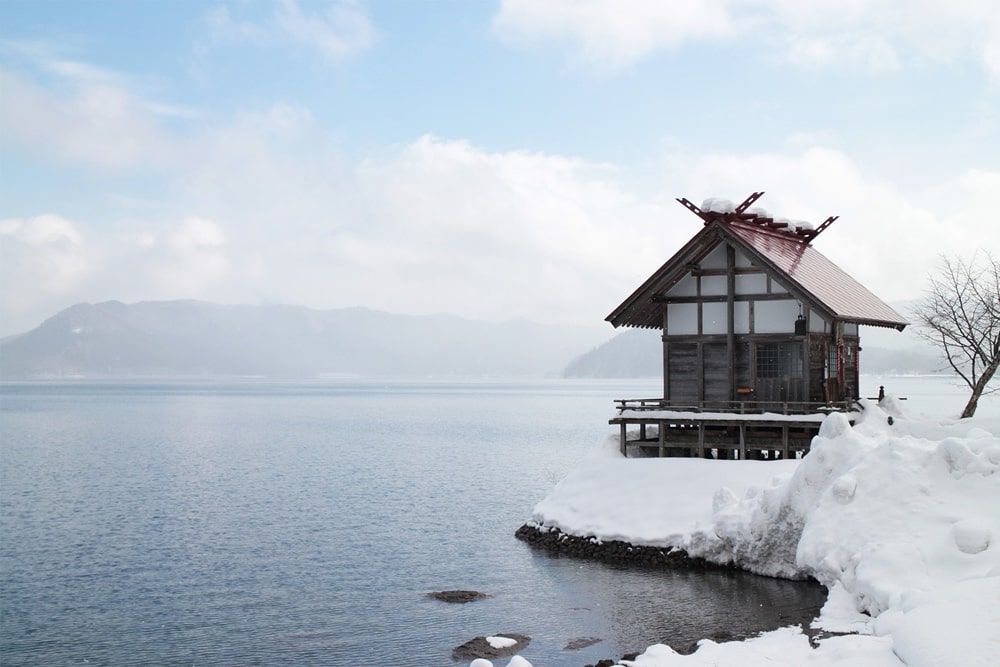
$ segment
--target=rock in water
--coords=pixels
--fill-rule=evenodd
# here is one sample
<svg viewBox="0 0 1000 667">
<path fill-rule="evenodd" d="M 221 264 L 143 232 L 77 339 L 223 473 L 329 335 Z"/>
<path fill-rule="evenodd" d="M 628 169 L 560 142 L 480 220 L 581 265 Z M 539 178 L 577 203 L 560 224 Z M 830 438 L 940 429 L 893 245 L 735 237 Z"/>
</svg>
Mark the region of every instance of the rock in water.
<svg viewBox="0 0 1000 667">
<path fill-rule="evenodd" d="M 476 591 L 466 590 L 448 590 L 448 591 L 429 592 L 428 596 L 437 600 L 450 603 L 461 603 L 461 604 L 493 597 L 488 594 Z"/>
<path fill-rule="evenodd" d="M 513 644 L 506 642 L 489 642 L 486 636 L 479 636 L 455 648 L 452 655 L 453 659 L 460 661 L 469 661 L 477 658 L 492 660 L 512 656 L 524 650 L 531 641 L 530 637 L 516 633 L 497 633 L 489 637 L 495 639 L 499 637 L 515 640 Z M 508 644 L 505 646 L 496 646 L 500 644 Z"/>
<path fill-rule="evenodd" d="M 600 638 L 590 637 L 581 637 L 569 641 L 563 650 L 572 651 L 580 650 L 604 641 Z"/>
</svg>

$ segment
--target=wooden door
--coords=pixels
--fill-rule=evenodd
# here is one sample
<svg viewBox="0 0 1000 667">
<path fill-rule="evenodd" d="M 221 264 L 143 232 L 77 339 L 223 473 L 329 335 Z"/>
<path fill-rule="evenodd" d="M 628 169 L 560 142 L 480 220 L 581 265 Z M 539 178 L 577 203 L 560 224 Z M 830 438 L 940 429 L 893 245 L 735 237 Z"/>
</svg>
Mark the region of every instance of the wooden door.
<svg viewBox="0 0 1000 667">
<path fill-rule="evenodd" d="M 693 342 L 673 343 L 669 344 L 668 369 L 668 390 L 670 403 L 674 405 L 680 405 L 692 407 L 698 405 L 700 390 L 699 383 L 700 379 L 698 369 L 698 344 Z"/>
<path fill-rule="evenodd" d="M 755 385 L 755 396 L 763 409 L 774 410 L 782 409 L 783 404 L 789 402 L 800 402 L 806 400 L 804 382 L 802 344 L 797 342 L 788 343 L 760 343 L 756 344 Z"/>
</svg>

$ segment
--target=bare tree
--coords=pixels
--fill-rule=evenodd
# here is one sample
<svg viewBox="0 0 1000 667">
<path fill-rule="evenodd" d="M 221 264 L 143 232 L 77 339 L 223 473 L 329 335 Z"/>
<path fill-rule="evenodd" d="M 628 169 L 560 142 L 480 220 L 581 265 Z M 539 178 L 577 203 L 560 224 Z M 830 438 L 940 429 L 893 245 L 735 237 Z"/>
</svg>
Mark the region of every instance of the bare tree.
<svg viewBox="0 0 1000 667">
<path fill-rule="evenodd" d="M 918 335 L 938 347 L 953 370 L 968 384 L 972 393 L 961 415 L 964 419 L 975 414 L 980 396 L 998 389 L 986 389 L 1000 365 L 1000 262 L 988 252 L 984 252 L 985 260 L 977 253 L 969 260 L 944 258 L 939 275 L 931 277 L 928 295 L 918 303 L 914 311 L 918 326 Z"/>
</svg>

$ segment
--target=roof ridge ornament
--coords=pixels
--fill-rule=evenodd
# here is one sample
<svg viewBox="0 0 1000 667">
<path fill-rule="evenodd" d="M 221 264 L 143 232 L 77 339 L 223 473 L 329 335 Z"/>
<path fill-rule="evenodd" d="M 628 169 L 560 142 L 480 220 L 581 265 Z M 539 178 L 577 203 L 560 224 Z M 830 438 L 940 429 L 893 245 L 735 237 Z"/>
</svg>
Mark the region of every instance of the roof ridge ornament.
<svg viewBox="0 0 1000 667">
<path fill-rule="evenodd" d="M 785 237 L 792 237 L 806 245 L 810 245 L 813 240 L 823 231 L 831 225 L 840 216 L 830 216 L 817 227 L 808 226 L 778 219 L 757 213 L 748 212 L 750 208 L 765 192 L 752 192 L 740 205 L 734 207 L 728 201 L 722 209 L 729 210 L 719 210 L 713 205 L 720 200 L 705 200 L 713 204 L 708 210 L 704 210 L 685 198 L 678 198 L 677 201 L 700 217 L 706 225 L 716 221 L 726 225 L 737 223 L 752 224 Z"/>
</svg>

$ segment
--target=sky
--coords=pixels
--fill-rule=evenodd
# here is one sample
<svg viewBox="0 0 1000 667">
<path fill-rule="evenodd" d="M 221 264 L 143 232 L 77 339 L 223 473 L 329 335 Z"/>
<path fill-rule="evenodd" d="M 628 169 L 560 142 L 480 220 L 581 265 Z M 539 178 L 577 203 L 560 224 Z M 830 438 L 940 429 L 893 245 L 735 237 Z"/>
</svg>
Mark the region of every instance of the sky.
<svg viewBox="0 0 1000 667">
<path fill-rule="evenodd" d="M 699 229 L 701 221 L 674 200 L 722 197 L 738 202 L 757 190 L 766 192 L 758 204 L 776 216 L 812 221 L 841 216 L 813 245 L 890 303 L 921 297 L 942 255 L 968 257 L 1000 247 L 1000 4 L 991 0 L 684 0 L 389 0 L 377 1 L 235 0 L 231 2 L 0 0 L 0 336 L 24 332 L 78 302 L 196 299 L 226 303 L 288 303 L 323 309 L 362 306 L 402 314 L 448 313 L 497 323 L 515 318 L 595 326 Z"/>
</svg>

